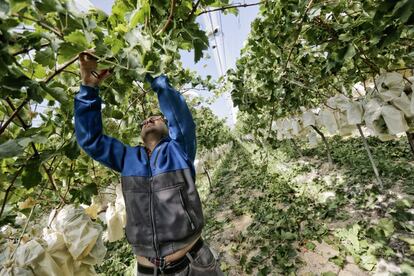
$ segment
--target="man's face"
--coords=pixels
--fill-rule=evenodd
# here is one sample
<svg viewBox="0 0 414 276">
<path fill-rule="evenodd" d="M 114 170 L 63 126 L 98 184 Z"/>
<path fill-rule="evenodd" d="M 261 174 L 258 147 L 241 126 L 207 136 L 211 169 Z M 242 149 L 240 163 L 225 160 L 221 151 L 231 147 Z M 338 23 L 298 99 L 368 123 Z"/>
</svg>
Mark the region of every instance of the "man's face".
<svg viewBox="0 0 414 276">
<path fill-rule="evenodd" d="M 165 122 L 164 118 L 161 116 L 152 116 L 144 120 L 141 124 L 141 136 L 145 141 L 145 137 L 150 133 L 154 134 L 158 134 L 161 136 L 168 134 L 168 129 Z"/>
</svg>

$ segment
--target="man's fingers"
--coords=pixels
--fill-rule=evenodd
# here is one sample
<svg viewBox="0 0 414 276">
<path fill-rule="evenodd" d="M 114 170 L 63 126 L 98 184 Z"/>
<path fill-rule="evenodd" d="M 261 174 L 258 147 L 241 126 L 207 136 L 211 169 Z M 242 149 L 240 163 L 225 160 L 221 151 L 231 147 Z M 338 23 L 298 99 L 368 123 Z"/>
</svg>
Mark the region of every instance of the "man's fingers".
<svg viewBox="0 0 414 276">
<path fill-rule="evenodd" d="M 99 79 L 102 80 L 106 79 L 107 78 L 111 75 L 111 69 L 103 69 L 105 70 L 101 70 L 99 74 Z"/>
<path fill-rule="evenodd" d="M 88 51 L 84 51 L 79 54 L 79 58 L 81 62 L 97 61 L 99 58 L 92 53 Z"/>
</svg>

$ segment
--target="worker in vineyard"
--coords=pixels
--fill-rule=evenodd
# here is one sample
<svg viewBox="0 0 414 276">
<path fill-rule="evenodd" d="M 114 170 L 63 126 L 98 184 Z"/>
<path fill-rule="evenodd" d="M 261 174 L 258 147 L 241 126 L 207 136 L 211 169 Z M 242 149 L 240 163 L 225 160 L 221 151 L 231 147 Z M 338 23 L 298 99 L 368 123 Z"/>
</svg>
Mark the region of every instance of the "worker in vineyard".
<svg viewBox="0 0 414 276">
<path fill-rule="evenodd" d="M 78 143 L 88 155 L 108 167 L 122 173 L 122 188 L 126 206 L 127 220 L 125 231 L 127 239 L 137 257 L 138 275 L 222 275 L 217 257 L 200 237 L 204 223 L 201 203 L 195 185 L 195 170 L 193 164 L 196 152 L 195 123 L 182 95 L 172 88 L 166 76 L 160 76 L 154 79 L 148 75 L 146 79 L 150 82 L 153 90 L 157 93 L 160 109 L 164 116 L 152 116 L 142 121 L 140 134 L 145 146 L 128 146 L 114 138 L 104 135 L 101 117 L 101 101 L 98 85 L 111 74 L 109 70 L 97 71 L 97 59 L 91 52 L 84 52 L 79 55 L 82 84 L 75 98 L 75 130 Z"/>
</svg>

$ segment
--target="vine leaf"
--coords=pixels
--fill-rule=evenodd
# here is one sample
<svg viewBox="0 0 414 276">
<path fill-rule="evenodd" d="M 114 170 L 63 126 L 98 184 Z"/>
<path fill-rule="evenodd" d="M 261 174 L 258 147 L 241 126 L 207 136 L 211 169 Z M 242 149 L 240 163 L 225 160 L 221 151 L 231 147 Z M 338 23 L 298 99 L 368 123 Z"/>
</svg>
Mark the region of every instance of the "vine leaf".
<svg viewBox="0 0 414 276">
<path fill-rule="evenodd" d="M 89 44 L 85 35 L 81 30 L 77 30 L 70 33 L 70 34 L 64 37 L 66 39 L 64 40 L 73 44 L 73 45 L 77 45 L 84 49 L 86 49 L 90 48 L 90 44 Z"/>
<path fill-rule="evenodd" d="M 139 24 L 143 24 L 145 20 L 146 17 L 149 16 L 150 12 L 150 6 L 148 2 L 149 1 L 141 1 L 141 6 L 136 9 L 131 18 L 130 24 L 130 28 L 134 28 Z"/>
<path fill-rule="evenodd" d="M 78 145 L 75 139 L 73 138 L 63 149 L 65 156 L 72 160 L 76 160 L 79 156 L 80 154 L 80 150 Z"/>
<path fill-rule="evenodd" d="M 15 141 L 17 140 L 10 140 L 0 145 L 0 158 L 5 158 L 17 156 L 21 154 L 22 153 L 24 148 Z"/>
<path fill-rule="evenodd" d="M 66 94 L 64 89 L 60 87 L 51 87 L 42 82 L 41 85 L 41 86 L 51 97 L 60 102 L 63 106 L 67 106 L 69 104 L 69 100 Z"/>
<path fill-rule="evenodd" d="M 37 51 L 34 60 L 38 63 L 42 65 L 47 66 L 50 68 L 53 68 L 55 64 L 55 59 L 54 54 L 51 48 L 47 48 L 41 51 Z"/>
<path fill-rule="evenodd" d="M 27 189 L 29 189 L 36 186 L 41 182 L 42 178 L 42 176 L 40 172 L 39 173 L 39 168 L 41 164 L 39 156 L 34 158 L 30 159 L 27 163 L 22 173 L 22 182 L 23 186 Z"/>
</svg>

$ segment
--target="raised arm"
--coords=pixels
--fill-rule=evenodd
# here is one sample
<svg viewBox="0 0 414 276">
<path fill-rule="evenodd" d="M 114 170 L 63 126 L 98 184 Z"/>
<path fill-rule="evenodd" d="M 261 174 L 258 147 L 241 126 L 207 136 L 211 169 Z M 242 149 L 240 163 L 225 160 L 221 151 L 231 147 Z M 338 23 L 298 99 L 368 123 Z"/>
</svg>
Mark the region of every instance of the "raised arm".
<svg viewBox="0 0 414 276">
<path fill-rule="evenodd" d="M 98 95 L 99 93 L 99 89 L 93 87 L 81 85 L 79 93 L 75 97 L 75 130 L 78 143 L 83 150 L 90 156 L 106 166 L 119 172 L 122 172 L 123 161 L 126 149 L 122 143 L 116 139 L 103 134 L 101 114 L 101 99 Z"/>
<path fill-rule="evenodd" d="M 95 58 L 87 52 L 80 55 L 80 64 L 82 83 L 79 93 L 75 97 L 75 131 L 78 143 L 84 151 L 94 159 L 100 162 L 106 166 L 120 172 L 122 171 L 124 156 L 127 148 L 119 141 L 111 137 L 104 135 L 103 131 L 101 115 L 101 100 L 98 87 L 99 83 L 109 75 L 109 71 L 96 72 L 97 62 Z"/>
<path fill-rule="evenodd" d="M 152 89 L 157 93 L 160 109 L 168 121 L 169 133 L 170 137 L 181 145 L 182 148 L 189 158 L 190 160 L 194 161 L 196 153 L 196 142 L 195 125 L 190 111 L 183 96 L 173 88 L 171 86 L 167 77 L 165 76 L 160 76 L 154 79 L 150 79 Z"/>
</svg>

